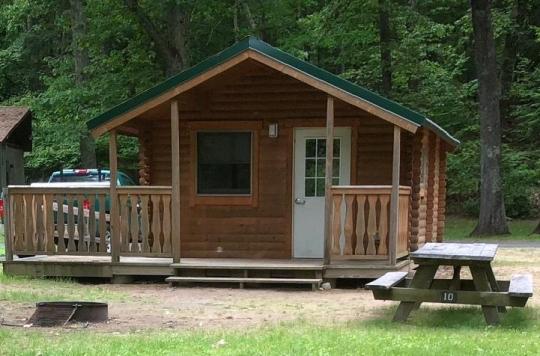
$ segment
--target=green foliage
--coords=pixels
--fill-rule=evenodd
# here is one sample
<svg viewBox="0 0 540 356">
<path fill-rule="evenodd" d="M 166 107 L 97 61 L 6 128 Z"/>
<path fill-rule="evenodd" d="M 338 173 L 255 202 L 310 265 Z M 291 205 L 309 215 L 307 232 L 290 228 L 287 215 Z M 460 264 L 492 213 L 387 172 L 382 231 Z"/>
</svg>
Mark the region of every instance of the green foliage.
<svg viewBox="0 0 540 356">
<path fill-rule="evenodd" d="M 34 148 L 26 161 L 29 180 L 45 179 L 53 169 L 80 165 L 79 138 L 85 134 L 85 121 L 164 79 L 165 70 L 155 41 L 121 0 L 85 1 L 86 30 L 79 46 L 87 51 L 90 63 L 84 68 L 84 84 L 78 86 L 74 77 L 74 53 L 71 38 L 70 2 L 57 0 L 7 0 L 0 4 L 0 103 L 30 105 L 34 113 Z M 157 30 L 167 34 L 170 24 L 169 6 L 176 5 L 185 14 L 187 23 L 185 39 L 188 61 L 193 64 L 229 46 L 237 38 L 252 34 L 295 55 L 375 91 L 382 91 L 379 25 L 379 0 L 283 0 L 269 1 L 247 0 L 177 0 L 161 1 L 139 0 L 141 9 Z M 456 0 L 399 1 L 386 0 L 389 10 L 392 87 L 388 94 L 391 98 L 426 114 L 461 139 L 463 144 L 449 159 L 449 210 L 474 215 L 478 212 L 479 160 L 479 127 L 476 103 L 477 84 L 472 55 L 472 29 L 468 2 Z M 519 2 L 526 10 L 515 17 L 517 0 L 494 2 L 493 17 L 498 57 L 501 63 L 508 57 L 509 35 L 517 34 L 517 49 L 510 90 L 506 95 L 509 107 L 504 123 L 503 175 L 507 212 L 510 217 L 529 217 L 538 214 L 540 144 L 540 29 L 540 3 L 532 1 Z M 120 141 L 120 168 L 134 174 L 136 169 L 137 144 L 133 139 Z M 107 138 L 99 138 L 96 149 L 99 165 L 106 167 L 108 163 Z M 171 47 L 172 39 L 162 35 Z"/>
</svg>

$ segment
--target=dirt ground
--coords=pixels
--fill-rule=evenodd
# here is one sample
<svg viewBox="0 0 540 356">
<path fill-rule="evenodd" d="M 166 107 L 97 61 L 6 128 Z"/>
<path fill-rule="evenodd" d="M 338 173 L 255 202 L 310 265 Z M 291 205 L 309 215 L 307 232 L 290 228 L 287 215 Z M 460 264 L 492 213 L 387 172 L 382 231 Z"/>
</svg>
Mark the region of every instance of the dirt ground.
<svg viewBox="0 0 540 356">
<path fill-rule="evenodd" d="M 172 288 L 165 284 L 142 284 L 114 285 L 105 285 L 109 290 L 119 292 L 128 296 L 121 301 L 109 301 L 109 319 L 107 323 L 84 325 L 72 324 L 72 328 L 87 327 L 98 331 L 111 332 L 141 331 L 151 329 L 217 329 L 246 328 L 258 326 L 266 326 L 286 321 L 301 320 L 312 323 L 329 323 L 372 318 L 379 314 L 383 308 L 395 305 L 395 302 L 375 301 L 370 292 L 359 288 L 323 290 L 314 292 L 309 289 L 272 288 L 242 289 L 204 287 L 178 287 Z M 538 307 L 540 303 L 540 249 L 499 249 L 493 268 L 498 279 L 509 279 L 512 274 L 525 272 L 532 273 L 534 278 L 536 296 L 529 300 L 529 304 Z M 14 323 L 23 323 L 33 312 L 35 304 L 1 301 L 3 318 Z M 441 278 L 451 276 L 451 270 L 442 269 L 438 272 Z M 433 304 L 428 307 L 442 307 Z M 468 271 L 463 271 L 464 279 Z"/>
</svg>

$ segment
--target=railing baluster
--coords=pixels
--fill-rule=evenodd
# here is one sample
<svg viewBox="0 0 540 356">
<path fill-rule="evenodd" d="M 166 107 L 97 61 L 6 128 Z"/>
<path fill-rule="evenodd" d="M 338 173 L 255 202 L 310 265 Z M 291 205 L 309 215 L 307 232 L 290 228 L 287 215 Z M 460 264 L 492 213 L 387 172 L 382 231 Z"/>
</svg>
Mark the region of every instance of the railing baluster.
<svg viewBox="0 0 540 356">
<path fill-rule="evenodd" d="M 369 213 L 368 218 L 368 225 L 367 229 L 368 241 L 366 252 L 367 255 L 375 255 L 375 241 L 374 237 L 377 232 L 376 219 L 376 204 L 378 199 L 378 195 L 368 195 L 368 204 L 369 208 L 368 209 Z"/>
<path fill-rule="evenodd" d="M 152 234 L 153 240 L 152 238 L 151 252 L 156 253 L 161 252 L 161 246 L 160 235 L 161 231 L 160 226 L 160 195 L 149 195 L 152 203 L 152 221 L 151 226 Z"/>
<path fill-rule="evenodd" d="M 128 202 L 129 196 L 124 194 L 118 194 L 119 205 L 120 219 L 120 230 L 121 250 L 126 252 L 130 251 L 129 222 L 129 206 Z M 132 243 L 131 248 L 133 248 L 133 243 L 138 243 L 135 239 L 130 242 Z"/>
<path fill-rule="evenodd" d="M 40 194 L 34 195 L 32 210 L 33 210 L 33 223 L 34 239 L 37 252 L 42 252 L 45 250 L 44 241 L 43 212 L 42 203 L 44 197 Z"/>
<path fill-rule="evenodd" d="M 76 250 L 75 241 L 74 243 L 75 236 L 75 232 L 74 209 L 74 195 L 69 194 L 71 195 L 67 195 L 68 211 L 68 224 L 67 228 L 68 234 L 68 244 L 67 248 L 68 252 L 75 252 Z"/>
<path fill-rule="evenodd" d="M 84 206 L 85 197 L 79 193 L 77 196 L 78 205 L 77 208 L 77 226 L 78 244 L 77 242 L 78 251 L 88 251 L 88 248 L 85 237 L 86 237 L 85 225 Z"/>
<path fill-rule="evenodd" d="M 53 194 L 45 194 L 44 196 L 43 211 L 44 209 L 45 241 L 45 249 L 48 253 L 52 253 L 52 254 L 56 253 L 54 234 L 54 229 L 55 227 L 54 222 L 53 199 Z"/>
<path fill-rule="evenodd" d="M 64 204 L 64 195 L 57 194 L 55 197 L 57 209 L 56 208 L 57 220 L 56 228 L 58 235 L 57 252 L 63 254 L 66 252 L 65 235 L 65 227 Z"/>
<path fill-rule="evenodd" d="M 380 195 L 380 209 L 379 226 L 378 230 L 380 239 L 378 251 L 378 255 L 385 255 L 388 253 L 387 244 L 388 222 L 388 209 L 389 195 Z"/>
<path fill-rule="evenodd" d="M 131 247 L 131 252 L 140 253 L 139 244 L 139 227 L 138 204 L 139 199 L 137 194 L 130 194 L 131 210 L 130 225 Z"/>
<path fill-rule="evenodd" d="M 333 226 L 332 233 L 332 244 L 331 253 L 334 255 L 339 255 L 341 252 L 340 246 L 341 226 L 341 211 L 342 195 L 338 194 L 333 196 L 333 219 L 332 228 Z"/>
<path fill-rule="evenodd" d="M 88 197 L 89 204 L 88 223 L 88 229 L 89 239 L 88 252 L 97 252 L 96 239 L 96 217 L 95 210 L 96 196 L 93 194 L 89 194 Z"/>
<path fill-rule="evenodd" d="M 365 216 L 365 210 L 366 196 L 362 194 L 357 196 L 357 217 L 356 234 L 356 238 L 355 255 L 364 255 L 365 253 L 364 238 L 366 229 Z"/>
<path fill-rule="evenodd" d="M 25 221 L 26 223 L 25 215 L 23 195 L 14 195 L 13 200 L 15 203 L 15 216 L 14 220 L 15 232 L 15 240 L 13 245 L 15 250 L 19 251 L 24 250 L 25 246 L 24 236 L 25 232 Z"/>
<path fill-rule="evenodd" d="M 163 209 L 163 219 L 162 223 L 163 239 L 163 252 L 169 253 L 172 252 L 171 239 L 171 199 L 170 195 L 162 195 Z"/>
<path fill-rule="evenodd" d="M 149 237 L 150 226 L 149 221 L 148 204 L 149 200 L 147 194 L 141 194 L 140 199 L 141 203 L 141 226 L 142 244 L 142 248 L 141 248 L 144 253 L 150 252 Z"/>
<path fill-rule="evenodd" d="M 345 217 L 344 236 L 345 240 L 344 244 L 343 255 L 352 255 L 352 249 L 353 227 L 353 203 L 355 199 L 355 195 L 347 194 L 345 197 L 346 214 Z"/>
<path fill-rule="evenodd" d="M 98 194 L 99 218 L 99 252 L 107 252 L 107 247 L 110 242 L 111 241 L 107 242 L 107 232 L 106 209 L 106 200 L 104 194 Z"/>
<path fill-rule="evenodd" d="M 24 195 L 25 211 L 25 217 L 24 221 L 26 222 L 25 227 L 25 231 L 24 238 L 27 251 L 34 251 L 34 237 L 33 226 L 34 226 L 33 222 L 34 216 L 32 207 L 33 205 L 33 195 Z"/>
</svg>

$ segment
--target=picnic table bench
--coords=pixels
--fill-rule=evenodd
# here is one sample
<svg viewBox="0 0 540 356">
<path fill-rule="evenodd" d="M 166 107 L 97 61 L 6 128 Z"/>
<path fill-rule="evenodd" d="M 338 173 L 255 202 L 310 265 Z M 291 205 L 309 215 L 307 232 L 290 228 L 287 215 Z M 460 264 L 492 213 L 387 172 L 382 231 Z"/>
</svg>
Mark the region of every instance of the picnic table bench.
<svg viewBox="0 0 540 356">
<path fill-rule="evenodd" d="M 507 306 L 516 307 L 524 307 L 527 301 L 533 294 L 533 287 L 532 276 L 528 274 L 513 275 L 510 281 L 496 280 L 491 265 L 496 253 L 498 245 L 479 243 L 472 244 L 452 243 L 428 243 L 410 255 L 418 267 L 412 279 L 407 278 L 408 272 L 389 272 L 373 282 L 366 284 L 366 288 L 372 290 L 375 299 L 400 301 L 400 305 L 396 311 L 393 321 L 405 321 L 413 310 L 419 307 L 422 302 L 481 305 L 487 323 L 493 325 L 499 323 L 499 313 L 504 313 Z M 435 275 L 439 266 L 453 266 L 453 277 L 449 279 L 436 279 Z M 462 266 L 468 266 L 473 279 L 461 279 L 460 275 Z"/>
</svg>

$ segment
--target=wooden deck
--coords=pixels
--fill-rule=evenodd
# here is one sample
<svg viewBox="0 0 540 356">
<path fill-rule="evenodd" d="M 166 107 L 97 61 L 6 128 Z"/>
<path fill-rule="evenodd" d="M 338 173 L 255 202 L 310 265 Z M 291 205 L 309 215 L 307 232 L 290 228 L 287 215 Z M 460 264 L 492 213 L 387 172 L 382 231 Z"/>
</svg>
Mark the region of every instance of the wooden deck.
<svg viewBox="0 0 540 356">
<path fill-rule="evenodd" d="M 348 278 L 377 278 L 389 271 L 405 270 L 409 268 L 409 260 L 400 261 L 394 266 L 389 266 L 383 261 L 371 261 L 367 263 L 360 261 L 339 261 L 339 263 L 325 266 L 322 259 L 241 259 L 233 258 L 229 259 L 207 258 L 182 258 L 180 263 L 173 263 L 172 258 L 128 257 L 121 257 L 119 262 L 112 262 L 110 256 L 92 256 L 58 255 L 53 256 L 39 255 L 25 258 L 16 258 L 12 261 L 2 261 L 4 272 L 9 275 L 40 277 L 109 278 L 121 276 L 135 277 L 140 276 L 161 276 L 165 277 L 174 275 L 181 276 L 219 276 L 224 274 L 228 276 L 242 275 L 249 272 L 253 276 L 263 277 L 270 276 L 294 276 L 302 278 L 308 275 L 314 275 L 325 279 Z"/>
</svg>

